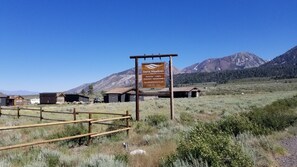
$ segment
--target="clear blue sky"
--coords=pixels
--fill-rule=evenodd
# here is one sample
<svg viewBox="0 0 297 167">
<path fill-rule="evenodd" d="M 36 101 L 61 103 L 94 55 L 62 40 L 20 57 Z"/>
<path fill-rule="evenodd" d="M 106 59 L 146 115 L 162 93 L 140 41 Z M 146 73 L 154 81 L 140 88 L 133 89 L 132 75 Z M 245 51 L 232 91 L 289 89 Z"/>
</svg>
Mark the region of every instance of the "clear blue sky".
<svg viewBox="0 0 297 167">
<path fill-rule="evenodd" d="M 0 89 L 9 90 L 54 91 L 64 91 L 83 84 L 96 81 L 110 74 L 134 67 L 134 61 L 128 58 L 133 55 L 175 53 L 179 55 L 174 61 L 174 65 L 180 69 L 208 58 L 223 57 L 241 51 L 248 51 L 268 60 L 277 56 L 297 45 L 297 0 L 291 0 L 0 0 Z"/>
</svg>

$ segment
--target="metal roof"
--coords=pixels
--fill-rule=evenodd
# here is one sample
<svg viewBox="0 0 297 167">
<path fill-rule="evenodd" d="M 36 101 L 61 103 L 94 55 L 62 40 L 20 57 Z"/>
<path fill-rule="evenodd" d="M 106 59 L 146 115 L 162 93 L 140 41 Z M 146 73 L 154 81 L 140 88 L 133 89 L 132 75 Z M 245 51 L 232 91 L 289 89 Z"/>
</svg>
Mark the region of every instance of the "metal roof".
<svg viewBox="0 0 297 167">
<path fill-rule="evenodd" d="M 189 92 L 193 90 L 195 90 L 199 91 L 197 87 L 174 87 L 173 90 L 173 92 Z M 169 90 L 169 88 L 165 88 L 163 89 L 162 89 L 158 92 L 168 92 Z"/>
<path fill-rule="evenodd" d="M 127 87 L 123 88 L 115 88 L 110 90 L 105 93 L 107 94 L 123 94 L 128 92 L 134 89 L 135 88 L 130 87 Z"/>
</svg>

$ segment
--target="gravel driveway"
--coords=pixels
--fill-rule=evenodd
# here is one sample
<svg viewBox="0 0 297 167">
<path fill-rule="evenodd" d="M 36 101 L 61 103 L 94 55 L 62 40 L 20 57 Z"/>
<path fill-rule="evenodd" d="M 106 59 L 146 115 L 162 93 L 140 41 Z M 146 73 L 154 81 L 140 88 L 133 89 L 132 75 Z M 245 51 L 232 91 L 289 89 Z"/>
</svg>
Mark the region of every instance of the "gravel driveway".
<svg viewBox="0 0 297 167">
<path fill-rule="evenodd" d="M 278 157 L 277 160 L 279 164 L 280 167 L 297 167 L 297 136 L 287 139 L 281 141 L 281 145 L 287 149 L 289 154 L 289 155 L 281 157 Z"/>
</svg>

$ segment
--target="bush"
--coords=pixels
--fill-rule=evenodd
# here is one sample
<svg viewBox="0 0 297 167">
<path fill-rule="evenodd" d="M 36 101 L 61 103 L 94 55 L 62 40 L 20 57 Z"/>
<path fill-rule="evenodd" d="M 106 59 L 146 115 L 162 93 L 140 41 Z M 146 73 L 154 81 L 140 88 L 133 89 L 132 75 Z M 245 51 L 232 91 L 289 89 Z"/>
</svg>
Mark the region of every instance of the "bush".
<svg viewBox="0 0 297 167">
<path fill-rule="evenodd" d="M 276 131 L 283 130 L 288 127 L 292 125 L 296 122 L 297 118 L 297 114 L 292 110 L 293 108 L 297 107 L 297 96 L 295 96 L 291 98 L 278 100 L 269 105 L 266 106 L 262 108 L 254 108 L 251 112 L 241 114 L 249 118 L 249 120 L 255 124 L 257 124 L 262 127 Z"/>
<path fill-rule="evenodd" d="M 137 122 L 135 127 L 134 129 L 136 133 L 141 134 L 148 134 L 152 133 L 155 129 L 151 126 L 150 126 L 145 122 Z"/>
<path fill-rule="evenodd" d="M 266 129 L 261 127 L 257 124 L 256 124 L 249 120 L 249 118 L 243 115 L 236 114 L 236 115 L 227 116 L 226 118 L 221 120 L 218 122 L 218 126 L 220 130 L 229 134 L 236 136 L 242 133 L 246 132 L 250 132 L 255 135 L 266 134 L 270 131 Z"/>
<path fill-rule="evenodd" d="M 146 120 L 149 125 L 152 126 L 156 126 L 165 125 L 165 127 L 168 123 L 168 118 L 164 115 L 151 115 L 149 116 L 148 116 Z"/>
<path fill-rule="evenodd" d="M 64 129 L 61 131 L 57 133 L 53 134 L 48 137 L 48 139 L 53 139 L 66 137 L 78 135 L 88 133 L 88 131 L 86 127 L 81 123 L 77 124 L 71 125 L 66 125 Z M 73 147 L 73 146 L 86 144 L 87 140 L 87 137 L 84 137 L 80 138 L 74 139 L 62 141 L 60 143 L 68 145 L 69 147 Z"/>
<path fill-rule="evenodd" d="M 84 167 L 125 167 L 128 166 L 124 163 L 120 161 L 116 160 L 114 156 L 107 155 L 101 154 L 97 154 L 93 155 L 89 158 L 82 162 L 79 166 Z"/>
<path fill-rule="evenodd" d="M 241 150 L 241 146 L 235 143 L 232 139 L 230 135 L 226 133 L 221 131 L 217 125 L 218 124 L 203 123 L 196 125 L 194 129 L 186 135 L 186 137 L 182 140 L 178 146 L 177 150 L 177 154 L 169 157 L 165 164 L 171 167 L 177 159 L 181 159 L 191 164 L 194 164 L 193 160 L 202 160 L 202 162 L 206 161 L 210 166 L 217 167 L 234 167 L 243 166 L 248 167 L 253 165 L 251 159 Z"/>
<path fill-rule="evenodd" d="M 195 121 L 192 115 L 192 114 L 185 112 L 181 112 L 180 115 L 180 120 L 182 124 L 186 125 L 190 125 L 194 123 L 195 123 Z"/>
</svg>

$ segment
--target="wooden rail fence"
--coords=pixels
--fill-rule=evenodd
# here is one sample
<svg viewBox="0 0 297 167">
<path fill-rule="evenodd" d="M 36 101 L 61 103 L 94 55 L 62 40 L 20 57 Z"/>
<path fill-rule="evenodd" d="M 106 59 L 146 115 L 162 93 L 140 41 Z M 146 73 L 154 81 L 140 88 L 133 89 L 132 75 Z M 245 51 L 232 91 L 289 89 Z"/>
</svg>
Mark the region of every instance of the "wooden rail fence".
<svg viewBox="0 0 297 167">
<path fill-rule="evenodd" d="M 36 124 L 16 126 L 4 127 L 0 127 L 0 131 L 11 130 L 40 127 L 60 125 L 80 123 L 87 123 L 88 125 L 88 133 L 74 136 L 69 136 L 61 138 L 54 139 L 48 140 L 43 140 L 35 142 L 20 144 L 1 147 L 0 146 L 0 151 L 18 148 L 37 145 L 49 143 L 66 140 L 69 140 L 77 138 L 88 137 L 87 143 L 88 145 L 91 143 L 91 139 L 95 137 L 111 134 L 119 132 L 126 131 L 128 136 L 129 135 L 129 131 L 131 128 L 129 121 L 131 118 L 131 116 L 127 110 L 125 114 L 100 112 L 78 112 L 74 109 L 73 108 L 73 112 L 65 112 L 49 111 L 45 111 L 41 108 L 39 109 L 19 108 L 21 107 L 13 108 L 6 108 L 0 107 L 0 118 L 2 114 L 3 115 L 14 116 L 16 115 L 10 114 L 3 114 L 2 111 L 5 110 L 16 110 L 17 112 L 16 117 L 17 115 L 18 119 L 21 116 L 33 117 L 29 115 L 21 115 L 20 113 L 21 109 L 24 110 L 39 111 L 40 113 L 40 120 L 44 119 L 42 115 L 42 113 L 46 112 L 56 114 L 73 114 L 73 120 L 63 120 L 59 122 L 44 123 L 40 124 Z M 113 125 L 115 124 L 110 123 L 105 123 L 108 122 L 113 121 L 116 120 L 126 120 L 124 125 L 119 125 L 123 128 L 121 128 L 114 130 L 103 132 L 92 132 L 92 127 L 94 124 Z M 94 115 L 95 114 L 100 114 L 117 116 L 119 117 L 100 119 L 92 119 L 92 115 Z M 78 114 L 88 114 L 89 119 L 80 120 L 76 120 L 76 115 Z M 46 119 L 49 120 L 55 120 L 53 119 Z"/>
</svg>

